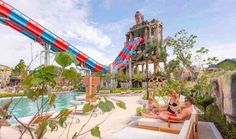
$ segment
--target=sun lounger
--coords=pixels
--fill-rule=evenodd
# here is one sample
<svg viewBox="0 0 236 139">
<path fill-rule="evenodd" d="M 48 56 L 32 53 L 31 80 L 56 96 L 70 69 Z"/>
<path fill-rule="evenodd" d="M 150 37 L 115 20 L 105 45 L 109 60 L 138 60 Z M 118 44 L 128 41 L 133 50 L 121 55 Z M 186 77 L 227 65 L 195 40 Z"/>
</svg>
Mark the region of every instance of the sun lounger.
<svg viewBox="0 0 236 139">
<path fill-rule="evenodd" d="M 57 122 L 61 117 L 62 119 L 63 114 L 59 113 L 55 113 L 48 119 L 52 120 L 56 120 Z M 74 110 L 75 112 L 75 109 L 71 109 L 73 108 L 69 109 L 68 110 L 66 114 L 70 115 Z"/>
<path fill-rule="evenodd" d="M 197 112 L 193 106 L 193 111 L 190 120 L 180 121 L 173 121 L 173 120 L 166 122 L 158 119 L 142 118 L 138 120 L 138 127 L 144 129 L 160 131 L 165 132 L 177 134 L 181 135 L 181 138 L 193 139 L 197 139 L 198 137 L 197 132 L 198 116 Z"/>
<path fill-rule="evenodd" d="M 22 118 L 21 118 L 18 120 L 22 123 L 17 122 L 16 124 L 18 127 L 22 127 L 23 125 L 28 126 L 28 124 L 30 128 L 34 128 L 35 125 L 41 122 L 50 118 L 53 114 L 54 113 L 46 113 L 42 115 L 30 116 Z"/>
</svg>

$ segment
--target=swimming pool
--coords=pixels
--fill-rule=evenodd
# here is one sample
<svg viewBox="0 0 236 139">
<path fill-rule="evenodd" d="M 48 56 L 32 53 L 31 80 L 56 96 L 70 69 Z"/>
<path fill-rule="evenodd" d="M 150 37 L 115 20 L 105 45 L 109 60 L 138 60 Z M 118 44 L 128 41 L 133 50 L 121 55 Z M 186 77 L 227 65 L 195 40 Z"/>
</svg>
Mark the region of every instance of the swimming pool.
<svg viewBox="0 0 236 139">
<path fill-rule="evenodd" d="M 37 111 L 37 106 L 36 102 L 33 102 L 29 99 L 25 97 L 21 98 L 22 97 L 16 97 L 18 98 L 14 98 L 12 103 L 8 111 L 11 112 L 18 118 L 29 116 L 30 116 L 34 115 Z M 67 108 L 73 106 L 74 104 L 69 101 L 76 99 L 74 98 L 77 96 L 79 96 L 85 93 L 77 92 L 71 92 L 69 93 L 58 93 L 55 102 L 56 106 L 55 108 L 51 108 L 47 111 L 51 111 L 60 112 L 63 108 Z M 8 99 L 0 99 L 0 106 L 3 106 L 7 100 Z M 14 117 L 9 120 L 10 123 L 15 123 Z M 15 106 L 14 110 L 12 112 L 12 110 L 14 106 Z M 47 96 L 43 97 L 46 99 L 47 99 Z M 16 105 L 14 104 L 18 103 L 18 105 Z"/>
</svg>

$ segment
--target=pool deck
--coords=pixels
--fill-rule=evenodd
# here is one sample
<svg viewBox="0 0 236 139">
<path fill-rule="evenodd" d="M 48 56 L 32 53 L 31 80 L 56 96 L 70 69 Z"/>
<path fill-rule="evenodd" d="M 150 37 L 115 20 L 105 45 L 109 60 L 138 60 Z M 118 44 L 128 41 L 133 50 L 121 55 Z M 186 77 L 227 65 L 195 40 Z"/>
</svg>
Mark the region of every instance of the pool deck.
<svg viewBox="0 0 236 139">
<path fill-rule="evenodd" d="M 140 105 L 136 102 L 139 100 L 140 96 L 120 97 L 115 97 L 115 98 L 125 102 L 126 103 L 127 109 L 125 110 L 118 108 L 115 109 L 111 115 L 104 123 L 100 125 L 100 129 L 102 138 L 105 138 L 110 136 L 114 133 L 119 131 L 125 127 L 127 127 L 127 122 L 130 120 L 128 120 L 131 115 L 135 114 L 136 109 L 134 109 Z M 74 117 L 74 119 L 80 119 L 80 123 L 76 122 L 76 120 L 73 120 L 73 121 L 70 128 L 70 132 L 68 133 L 69 126 L 66 127 L 68 128 L 59 128 L 57 132 L 52 132 L 48 131 L 45 136 L 44 139 L 59 139 L 57 138 L 63 139 L 67 138 L 67 134 L 68 134 L 68 138 L 72 138 L 73 134 L 79 130 L 88 119 L 90 115 L 79 115 Z M 219 132 L 215 127 L 213 123 L 203 122 L 199 122 L 199 139 L 222 139 L 222 138 Z M 14 139 L 19 138 L 20 132 L 14 127 L 2 127 L 1 133 L 2 137 L 1 139 Z M 103 121 L 108 115 L 108 113 L 104 114 L 98 113 L 99 114 L 93 117 L 92 117 L 90 122 L 89 123 L 83 131 L 83 132 L 88 130 Z M 93 139 L 94 137 L 93 138 L 89 132 L 82 137 L 84 139 Z M 26 133 L 23 138 L 24 139 L 30 139 L 30 136 Z"/>
</svg>

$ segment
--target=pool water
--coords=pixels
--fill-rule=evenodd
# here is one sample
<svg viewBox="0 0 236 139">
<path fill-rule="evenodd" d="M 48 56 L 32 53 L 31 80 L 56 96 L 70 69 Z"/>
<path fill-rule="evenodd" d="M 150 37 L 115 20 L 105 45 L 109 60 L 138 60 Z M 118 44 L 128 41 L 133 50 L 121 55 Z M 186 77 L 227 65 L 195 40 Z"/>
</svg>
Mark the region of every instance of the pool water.
<svg viewBox="0 0 236 139">
<path fill-rule="evenodd" d="M 29 99 L 25 97 L 21 98 L 22 97 L 16 97 L 18 98 L 14 98 L 12 104 L 11 103 L 9 110 L 8 108 L 8 112 L 11 112 L 12 110 L 13 115 L 17 117 L 18 118 L 20 118 L 34 115 L 37 111 L 37 103 L 32 101 Z M 85 93 L 77 92 L 72 92 L 70 93 L 61 93 L 57 94 L 57 96 L 55 102 L 55 106 L 57 107 L 53 108 L 53 107 L 47 110 L 48 111 L 52 111 L 59 112 L 64 108 L 68 108 L 74 105 L 75 104 L 71 103 L 71 100 L 74 100 L 76 96 L 79 96 Z M 0 99 L 0 106 L 3 106 L 7 101 L 7 99 Z M 12 118 L 8 120 L 11 123 L 15 123 L 15 119 L 13 118 Z M 48 99 L 46 95 L 44 98 L 44 102 Z M 13 109 L 14 105 L 16 107 Z M 38 102 L 41 102 L 41 98 L 40 101 Z M 18 105 L 15 105 L 16 104 Z M 40 107 L 40 104 L 39 105 Z"/>
</svg>

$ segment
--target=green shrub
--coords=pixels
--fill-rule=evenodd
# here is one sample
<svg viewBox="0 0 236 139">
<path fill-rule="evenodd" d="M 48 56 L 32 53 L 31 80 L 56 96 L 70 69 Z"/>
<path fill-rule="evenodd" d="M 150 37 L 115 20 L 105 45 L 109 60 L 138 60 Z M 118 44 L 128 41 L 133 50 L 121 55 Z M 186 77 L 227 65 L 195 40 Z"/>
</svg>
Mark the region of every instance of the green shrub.
<svg viewBox="0 0 236 139">
<path fill-rule="evenodd" d="M 142 114 L 142 107 L 140 106 L 141 107 L 137 107 L 136 110 L 136 116 L 141 116 Z"/>
<path fill-rule="evenodd" d="M 25 93 L 15 93 L 17 94 L 11 93 L 0 93 L 0 98 L 6 97 L 19 96 L 25 96 Z"/>
<path fill-rule="evenodd" d="M 142 98 L 143 100 L 147 100 L 147 93 L 145 93 Z"/>
<path fill-rule="evenodd" d="M 114 89 L 110 90 L 110 93 L 119 93 L 126 92 L 130 90 L 132 91 L 143 90 L 143 88 L 117 88 L 119 89 Z"/>
<path fill-rule="evenodd" d="M 144 90 L 144 88 L 130 88 L 129 90 L 135 91 L 138 90 Z"/>
<path fill-rule="evenodd" d="M 143 112 L 149 112 L 147 111 L 149 110 L 144 107 L 140 106 L 136 108 L 136 116 L 141 116 Z"/>
</svg>

